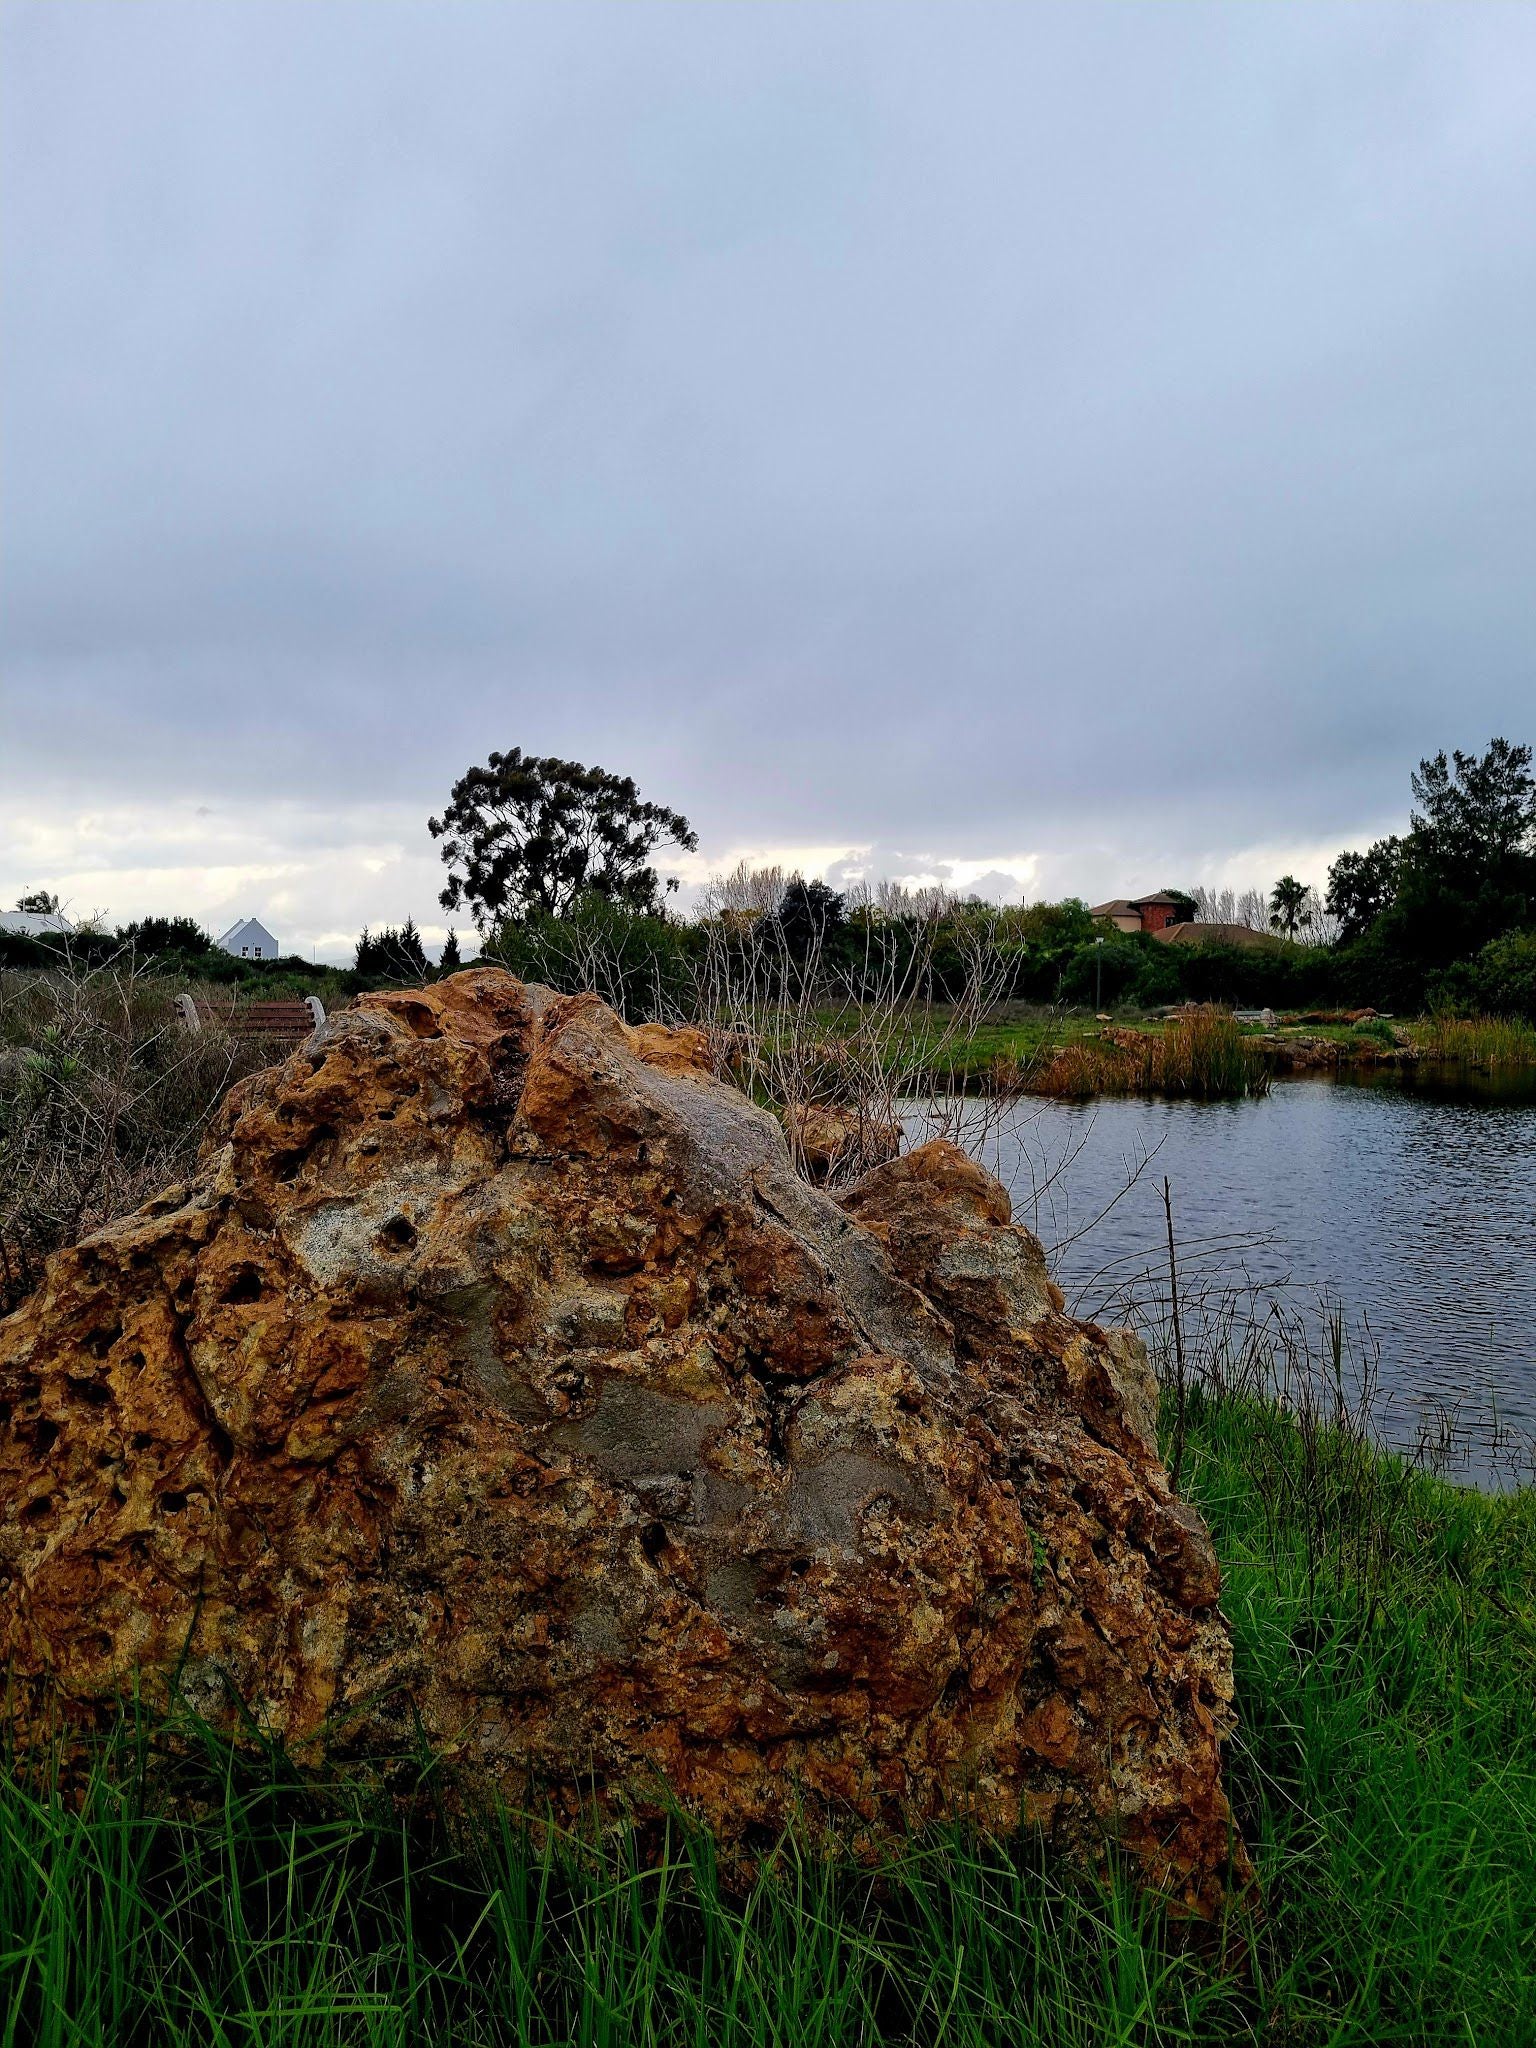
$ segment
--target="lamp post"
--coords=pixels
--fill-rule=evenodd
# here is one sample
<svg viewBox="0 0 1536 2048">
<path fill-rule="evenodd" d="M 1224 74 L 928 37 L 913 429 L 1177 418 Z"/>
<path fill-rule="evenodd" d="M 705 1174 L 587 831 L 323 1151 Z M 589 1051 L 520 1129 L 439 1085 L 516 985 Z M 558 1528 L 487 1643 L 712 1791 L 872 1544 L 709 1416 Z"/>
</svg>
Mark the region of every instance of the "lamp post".
<svg viewBox="0 0 1536 2048">
<path fill-rule="evenodd" d="M 1102 951 L 1104 943 L 1104 937 L 1100 936 L 1095 939 L 1096 953 L 1096 996 L 1095 1009 L 1097 1014 L 1102 1008 Z"/>
</svg>

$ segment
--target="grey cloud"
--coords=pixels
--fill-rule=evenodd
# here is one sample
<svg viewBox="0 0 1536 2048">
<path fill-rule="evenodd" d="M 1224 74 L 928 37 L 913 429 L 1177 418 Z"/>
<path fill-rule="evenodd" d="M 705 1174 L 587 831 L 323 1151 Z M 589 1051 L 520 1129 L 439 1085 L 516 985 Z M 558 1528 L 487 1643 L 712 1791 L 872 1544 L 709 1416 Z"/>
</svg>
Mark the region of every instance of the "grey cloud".
<svg viewBox="0 0 1536 2048">
<path fill-rule="evenodd" d="M 1326 838 L 1402 805 L 1412 758 L 1530 720 L 1536 560 L 1536 15 L 1500 7 L 679 7 L 142 5 L 7 8 L 1 330 L 10 528 L 0 566 L 0 783 L 60 805 L 156 791 L 212 805 L 259 784 L 307 803 L 435 806 L 465 763 L 513 742 L 619 765 L 696 819 L 707 843 L 930 844 L 956 859 L 1140 838 L 1158 880 L 1260 838 Z"/>
</svg>

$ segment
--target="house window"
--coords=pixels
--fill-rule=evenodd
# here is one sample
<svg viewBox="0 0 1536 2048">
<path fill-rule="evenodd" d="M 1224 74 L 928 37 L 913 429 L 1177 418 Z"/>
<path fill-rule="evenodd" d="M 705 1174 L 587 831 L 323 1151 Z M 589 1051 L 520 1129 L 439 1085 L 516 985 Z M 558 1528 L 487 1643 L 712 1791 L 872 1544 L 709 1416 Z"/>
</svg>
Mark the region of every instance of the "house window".
<svg viewBox="0 0 1536 2048">
<path fill-rule="evenodd" d="M 241 948 L 241 957 L 249 957 L 250 948 L 244 945 Z"/>
<path fill-rule="evenodd" d="M 259 960 L 262 956 L 262 950 L 259 945 L 253 948 L 253 957 Z"/>
</svg>

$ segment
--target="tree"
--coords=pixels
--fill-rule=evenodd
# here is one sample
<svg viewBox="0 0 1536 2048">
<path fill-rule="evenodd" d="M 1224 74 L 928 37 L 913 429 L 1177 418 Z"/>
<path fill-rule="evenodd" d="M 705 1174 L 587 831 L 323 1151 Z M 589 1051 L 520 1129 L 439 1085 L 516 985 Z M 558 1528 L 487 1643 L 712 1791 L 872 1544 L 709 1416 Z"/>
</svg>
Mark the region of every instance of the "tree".
<svg viewBox="0 0 1536 2048">
<path fill-rule="evenodd" d="M 777 924 L 786 952 L 796 962 L 804 962 L 814 953 L 823 952 L 844 930 L 846 923 L 845 898 L 819 879 L 807 883 L 800 875 L 794 875 L 787 885 L 776 913 Z"/>
<path fill-rule="evenodd" d="M 45 890 L 36 890 L 19 897 L 15 907 L 18 912 L 40 914 L 57 914 L 61 909 L 60 898 L 56 893 Z"/>
<path fill-rule="evenodd" d="M 1192 892 L 1196 922 L 1218 925 L 1239 925 L 1261 931 L 1268 927 L 1268 903 L 1263 891 L 1251 888 L 1238 893 L 1229 887 L 1218 891 L 1201 886 Z"/>
<path fill-rule="evenodd" d="M 148 956 L 176 953 L 195 955 L 212 951 L 213 940 L 194 919 L 183 916 L 151 916 L 120 927 L 117 934 L 119 940 L 132 946 L 136 953 Z"/>
<path fill-rule="evenodd" d="M 1362 937 L 1396 900 L 1403 857 L 1403 841 L 1396 835 L 1374 842 L 1365 852 L 1343 851 L 1329 869 L 1325 902 L 1328 913 L 1339 920 L 1339 943 L 1348 944 Z"/>
<path fill-rule="evenodd" d="M 427 965 L 421 940 L 413 919 L 409 916 L 401 928 L 386 926 L 375 934 L 365 927 L 357 942 L 353 971 L 377 980 L 412 982 L 425 980 Z"/>
<path fill-rule="evenodd" d="M 450 927 L 441 953 L 439 965 L 442 972 L 449 973 L 457 971 L 462 964 L 459 944 L 455 930 Z"/>
<path fill-rule="evenodd" d="M 1411 783 L 1417 803 L 1404 849 L 1398 896 L 1406 938 L 1416 956 L 1428 963 L 1463 957 L 1504 932 L 1529 926 L 1536 911 L 1536 779 L 1531 775 L 1532 748 L 1495 737 L 1481 756 L 1439 753 L 1422 761 Z"/>
<path fill-rule="evenodd" d="M 1189 923 L 1197 920 L 1199 913 L 1196 896 L 1179 888 L 1168 888 L 1161 892 L 1174 899 L 1175 907 L 1173 923 Z"/>
<path fill-rule="evenodd" d="M 1294 940 L 1300 928 L 1308 921 L 1310 909 L 1308 885 L 1302 883 L 1293 876 L 1285 874 L 1274 886 L 1269 899 L 1269 921 L 1271 928 Z"/>
<path fill-rule="evenodd" d="M 1531 776 L 1532 749 L 1527 745 L 1513 746 L 1502 738 L 1494 738 L 1481 758 L 1455 751 L 1450 765 L 1444 752 L 1422 761 L 1412 779 L 1413 792 L 1423 809 L 1411 814 L 1412 831 L 1420 854 L 1431 853 L 1443 863 L 1480 873 L 1530 859 L 1536 835 L 1536 780 Z"/>
<path fill-rule="evenodd" d="M 660 845 L 696 850 L 697 835 L 682 814 L 641 799 L 633 779 L 552 757 L 526 756 L 517 749 L 492 753 L 484 767 L 472 767 L 455 783 L 447 810 L 428 821 L 450 875 L 439 901 L 450 911 L 466 905 L 482 933 L 504 919 L 535 914 L 562 915 L 585 894 L 595 893 L 641 915 L 660 912 L 663 891 L 649 858 Z"/>
</svg>

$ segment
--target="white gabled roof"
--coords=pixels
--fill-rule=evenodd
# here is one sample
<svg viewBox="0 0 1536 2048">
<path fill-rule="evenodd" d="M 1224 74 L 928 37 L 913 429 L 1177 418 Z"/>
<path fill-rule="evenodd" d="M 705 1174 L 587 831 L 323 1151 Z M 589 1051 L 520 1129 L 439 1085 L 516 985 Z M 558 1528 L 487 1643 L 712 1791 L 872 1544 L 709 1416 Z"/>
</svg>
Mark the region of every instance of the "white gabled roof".
<svg viewBox="0 0 1536 2048">
<path fill-rule="evenodd" d="M 0 912 L 0 931 L 27 937 L 73 934 L 75 926 L 58 912 L 41 913 L 18 911 Z"/>
<path fill-rule="evenodd" d="M 279 947 L 276 938 L 258 919 L 245 918 L 236 921 L 216 942 L 218 948 L 238 954 L 242 946 L 254 948 L 259 946 L 264 956 L 270 953 L 275 958 Z"/>
</svg>

